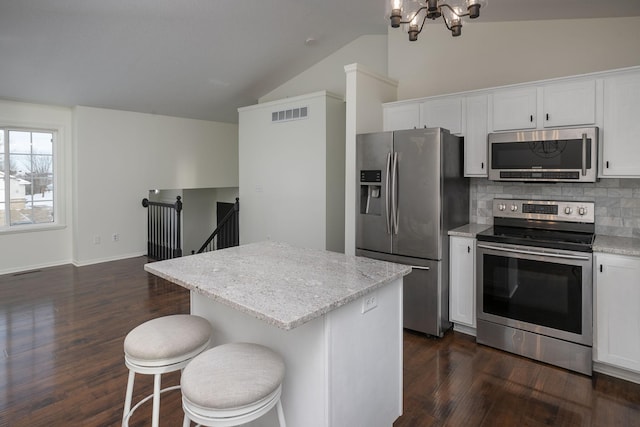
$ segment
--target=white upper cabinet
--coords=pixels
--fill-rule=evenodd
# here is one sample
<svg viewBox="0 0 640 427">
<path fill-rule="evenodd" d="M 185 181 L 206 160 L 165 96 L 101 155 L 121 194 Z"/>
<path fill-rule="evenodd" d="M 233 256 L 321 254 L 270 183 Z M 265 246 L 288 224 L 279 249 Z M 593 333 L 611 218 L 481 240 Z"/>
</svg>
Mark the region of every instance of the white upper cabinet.
<svg viewBox="0 0 640 427">
<path fill-rule="evenodd" d="M 526 129 L 538 129 L 555 127 L 593 125 L 597 122 L 596 117 L 596 79 L 591 79 L 541 85 L 535 85 L 514 89 L 497 90 L 492 96 L 493 131 L 500 131 Z"/>
<path fill-rule="evenodd" d="M 422 127 L 420 124 L 420 103 L 416 102 L 411 103 L 393 104 L 383 105 L 383 131 L 389 131 L 412 129 Z"/>
<path fill-rule="evenodd" d="M 599 135 L 598 178 L 640 178 L 640 93 L 640 66 L 623 70 L 615 70 L 584 76 L 578 76 L 507 87 L 463 93 L 395 102 L 383 105 L 384 129 L 388 131 L 428 127 L 444 127 L 454 134 L 465 136 L 465 177 L 487 177 L 487 134 L 492 132 L 563 127 L 598 126 L 600 130 Z"/>
<path fill-rule="evenodd" d="M 492 103 L 493 131 L 501 131 L 523 129 L 532 129 L 536 128 L 536 121 L 537 91 L 536 87 L 525 87 L 527 88 L 500 90 L 496 91 L 492 96 Z"/>
<path fill-rule="evenodd" d="M 468 177 L 487 177 L 487 160 L 488 144 L 487 140 L 488 130 L 488 95 L 478 95 L 476 96 L 470 96 L 465 99 L 465 103 L 466 133 L 464 141 L 464 175 Z"/>
<path fill-rule="evenodd" d="M 396 103 L 385 104 L 383 107 L 383 130 L 390 131 L 429 127 L 442 127 L 449 130 L 453 134 L 462 135 L 462 97 L 452 97 L 438 98 L 420 102 L 420 101 Z"/>
<path fill-rule="evenodd" d="M 602 152 L 600 164 L 602 177 L 640 177 L 640 72 L 636 72 L 607 78 L 604 79 L 603 131 Z"/>
<path fill-rule="evenodd" d="M 543 107 L 541 120 L 542 119 L 543 127 L 554 127 L 588 125 L 592 125 L 596 123 L 596 80 L 587 80 L 585 81 L 553 84 L 543 86 L 542 91 Z"/>
<path fill-rule="evenodd" d="M 462 134 L 462 97 L 447 97 L 428 100 L 422 103 L 420 126 L 429 128 L 436 127 L 441 127 L 447 129 L 453 134 L 458 135 Z"/>
</svg>

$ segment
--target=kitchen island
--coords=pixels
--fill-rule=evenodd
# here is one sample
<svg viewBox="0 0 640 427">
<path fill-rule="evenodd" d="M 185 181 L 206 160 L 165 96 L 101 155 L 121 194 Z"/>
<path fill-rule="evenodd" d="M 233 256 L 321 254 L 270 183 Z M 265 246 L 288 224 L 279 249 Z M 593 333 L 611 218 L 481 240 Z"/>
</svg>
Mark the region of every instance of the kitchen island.
<svg viewBox="0 0 640 427">
<path fill-rule="evenodd" d="M 214 327 L 213 345 L 231 342 L 253 342 L 265 345 L 280 353 L 285 358 L 286 370 L 282 397 L 284 413 L 289 427 L 390 426 L 402 413 L 402 277 L 410 272 L 410 267 L 371 259 L 296 247 L 276 242 L 262 242 L 201 254 L 147 264 L 144 270 L 191 290 L 191 312 L 207 318 Z M 249 425 L 278 425 L 274 413 Z"/>
</svg>

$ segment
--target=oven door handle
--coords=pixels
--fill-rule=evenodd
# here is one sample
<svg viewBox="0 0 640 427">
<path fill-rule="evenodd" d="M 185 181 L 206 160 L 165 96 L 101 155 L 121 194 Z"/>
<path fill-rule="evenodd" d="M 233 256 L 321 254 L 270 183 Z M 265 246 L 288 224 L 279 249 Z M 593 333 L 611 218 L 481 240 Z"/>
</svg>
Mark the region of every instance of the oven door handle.
<svg viewBox="0 0 640 427">
<path fill-rule="evenodd" d="M 591 259 L 587 256 L 574 255 L 551 253 L 518 249 L 507 248 L 501 247 L 481 244 L 477 244 L 477 248 L 481 248 L 512 253 L 516 253 L 530 255 L 536 255 L 557 258 L 569 259 L 589 261 L 587 260 Z"/>
</svg>

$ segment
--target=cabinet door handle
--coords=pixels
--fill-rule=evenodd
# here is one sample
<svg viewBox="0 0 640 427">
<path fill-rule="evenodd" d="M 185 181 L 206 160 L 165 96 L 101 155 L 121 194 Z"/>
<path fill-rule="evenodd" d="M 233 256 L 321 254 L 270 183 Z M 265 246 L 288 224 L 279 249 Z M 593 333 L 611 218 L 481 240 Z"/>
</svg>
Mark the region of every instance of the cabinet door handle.
<svg viewBox="0 0 640 427">
<path fill-rule="evenodd" d="M 606 168 L 609 168 L 609 161 L 606 161 Z"/>
<path fill-rule="evenodd" d="M 470 246 L 468 246 L 468 247 L 467 250 L 468 248 L 468 253 L 470 253 Z"/>
<path fill-rule="evenodd" d="M 484 162 L 481 162 L 481 169 L 484 169 Z"/>
<path fill-rule="evenodd" d="M 599 269 L 599 270 L 602 274 L 603 270 L 603 266 L 604 265 L 600 264 Z"/>
<path fill-rule="evenodd" d="M 546 120 L 549 121 L 549 115 L 550 114 L 546 113 Z"/>
<path fill-rule="evenodd" d="M 533 115 L 530 115 L 530 122 L 533 122 Z"/>
</svg>

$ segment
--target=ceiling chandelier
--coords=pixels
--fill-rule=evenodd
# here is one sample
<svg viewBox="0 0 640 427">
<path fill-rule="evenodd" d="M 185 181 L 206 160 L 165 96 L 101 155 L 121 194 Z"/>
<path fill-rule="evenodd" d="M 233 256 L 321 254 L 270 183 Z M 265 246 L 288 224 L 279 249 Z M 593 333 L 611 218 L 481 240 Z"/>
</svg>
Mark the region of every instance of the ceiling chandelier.
<svg viewBox="0 0 640 427">
<path fill-rule="evenodd" d="M 451 31 L 453 37 L 461 36 L 462 27 L 462 17 L 468 17 L 474 19 L 479 17 L 481 6 L 486 6 L 486 0 L 449 0 L 446 2 L 443 0 L 391 0 L 391 13 L 390 15 L 391 27 L 397 28 L 402 24 L 408 24 L 408 33 L 410 41 L 416 41 L 425 24 L 427 18 L 433 20 L 442 17 L 447 29 Z"/>
</svg>

